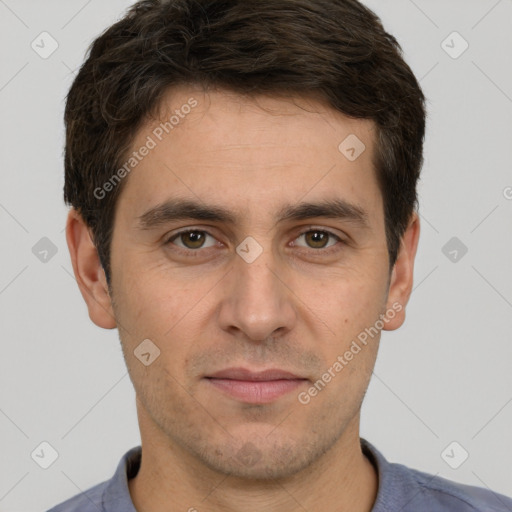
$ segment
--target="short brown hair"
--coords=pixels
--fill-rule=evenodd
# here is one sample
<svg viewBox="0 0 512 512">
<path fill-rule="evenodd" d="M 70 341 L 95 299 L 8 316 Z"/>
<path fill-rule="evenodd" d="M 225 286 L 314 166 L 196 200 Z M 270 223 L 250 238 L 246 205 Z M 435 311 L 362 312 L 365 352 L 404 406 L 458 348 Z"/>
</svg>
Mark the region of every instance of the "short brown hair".
<svg viewBox="0 0 512 512">
<path fill-rule="evenodd" d="M 95 40 L 68 94 L 65 112 L 66 135 L 64 200 L 78 211 L 90 229 L 109 283 L 111 275 L 110 250 L 116 202 L 123 188 L 123 182 L 104 198 L 99 199 L 94 191 L 110 179 L 121 164 L 122 155 L 128 150 L 139 127 L 158 106 L 163 95 L 170 87 L 187 84 L 223 88 L 242 94 L 300 94 L 324 99 L 331 107 L 350 117 L 373 120 L 377 127 L 375 167 L 379 186 L 383 197 L 387 243 L 391 270 L 396 260 L 402 237 L 417 203 L 416 187 L 423 161 L 423 142 L 425 130 L 425 98 L 413 73 L 402 57 L 401 49 L 396 39 L 385 31 L 379 17 L 356 0 L 143 0 L 134 4 L 123 17 Z"/>
</svg>

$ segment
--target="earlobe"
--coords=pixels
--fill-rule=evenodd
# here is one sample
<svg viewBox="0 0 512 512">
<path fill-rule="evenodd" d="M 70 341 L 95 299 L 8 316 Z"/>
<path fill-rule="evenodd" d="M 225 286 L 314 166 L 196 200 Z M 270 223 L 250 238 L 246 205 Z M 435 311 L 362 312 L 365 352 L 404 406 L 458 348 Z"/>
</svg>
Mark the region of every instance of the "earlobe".
<svg viewBox="0 0 512 512">
<path fill-rule="evenodd" d="M 88 228 L 82 218 L 73 207 L 68 214 L 66 229 L 66 238 L 71 258 L 74 274 L 81 293 L 87 305 L 91 320 L 101 328 L 110 329 L 117 327 L 113 311 L 112 304 L 104 272 L 100 262 L 97 250 L 93 242 Z"/>
<path fill-rule="evenodd" d="M 420 225 L 419 218 L 416 212 L 413 212 L 408 226 L 402 238 L 400 247 L 396 262 L 393 269 L 390 281 L 386 310 L 395 312 L 392 314 L 388 315 L 388 320 L 385 324 L 384 330 L 394 330 L 400 327 L 405 321 L 405 312 L 406 306 L 412 291 L 413 283 L 414 263 L 419 239 L 420 229 Z"/>
</svg>

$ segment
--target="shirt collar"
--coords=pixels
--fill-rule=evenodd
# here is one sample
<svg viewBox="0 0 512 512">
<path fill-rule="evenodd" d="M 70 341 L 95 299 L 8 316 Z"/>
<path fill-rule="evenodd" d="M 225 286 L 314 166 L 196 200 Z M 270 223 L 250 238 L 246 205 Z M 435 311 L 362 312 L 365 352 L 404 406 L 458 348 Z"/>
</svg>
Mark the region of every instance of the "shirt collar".
<svg viewBox="0 0 512 512">
<path fill-rule="evenodd" d="M 128 480 L 136 476 L 140 466 L 142 451 L 141 445 L 131 449 L 123 456 L 118 465 L 115 473 L 113 477 L 109 482 L 103 493 L 102 508 L 104 512 L 137 512 L 131 499 L 129 491 Z"/>
<path fill-rule="evenodd" d="M 361 439 L 361 447 L 364 455 L 370 460 L 378 475 L 378 492 L 372 512 L 386 511 L 391 501 L 394 506 L 404 506 L 414 498 L 404 485 L 403 476 L 398 475 L 393 469 L 394 465 L 390 464 L 378 450 L 368 441 Z M 120 461 L 113 477 L 105 488 L 102 499 L 103 512 L 137 512 L 131 499 L 129 491 L 128 480 L 136 476 L 140 467 L 142 449 L 140 445 L 129 450 Z M 397 488 L 402 488 L 402 493 L 396 493 Z M 400 503 L 397 503 L 397 498 L 401 494 Z"/>
</svg>

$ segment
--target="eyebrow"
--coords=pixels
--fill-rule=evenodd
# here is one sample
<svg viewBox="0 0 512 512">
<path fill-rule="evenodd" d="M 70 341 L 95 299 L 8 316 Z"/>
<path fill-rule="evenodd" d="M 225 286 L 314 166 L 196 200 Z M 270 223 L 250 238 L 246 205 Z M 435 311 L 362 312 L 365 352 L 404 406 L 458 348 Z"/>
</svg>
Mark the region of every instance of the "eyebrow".
<svg viewBox="0 0 512 512">
<path fill-rule="evenodd" d="M 138 217 L 138 227 L 142 230 L 150 230 L 173 221 L 188 219 L 202 221 L 211 221 L 233 225 L 237 224 L 237 215 L 226 208 L 214 205 L 209 205 L 191 200 L 175 198 L 166 201 L 151 208 Z M 350 203 L 342 199 L 333 199 L 316 202 L 306 202 L 285 205 L 277 212 L 276 223 L 288 221 L 298 221 L 321 217 L 346 221 L 364 229 L 370 229 L 368 213 L 358 205 Z"/>
</svg>

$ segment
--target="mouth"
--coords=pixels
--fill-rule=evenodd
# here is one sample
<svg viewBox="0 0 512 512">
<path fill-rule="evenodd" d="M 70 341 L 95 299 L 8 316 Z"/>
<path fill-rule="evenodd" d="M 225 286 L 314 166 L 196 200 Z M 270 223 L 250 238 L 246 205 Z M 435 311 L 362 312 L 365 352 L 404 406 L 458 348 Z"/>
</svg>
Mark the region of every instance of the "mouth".
<svg viewBox="0 0 512 512">
<path fill-rule="evenodd" d="M 229 368 L 205 377 L 206 381 L 218 391 L 231 398 L 245 403 L 260 404 L 270 403 L 306 384 L 308 379 L 284 370 L 278 369 L 269 369 L 261 371 L 254 371 L 244 368 Z"/>
</svg>

